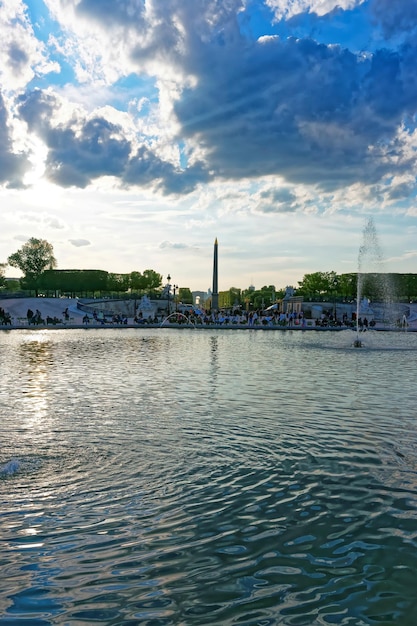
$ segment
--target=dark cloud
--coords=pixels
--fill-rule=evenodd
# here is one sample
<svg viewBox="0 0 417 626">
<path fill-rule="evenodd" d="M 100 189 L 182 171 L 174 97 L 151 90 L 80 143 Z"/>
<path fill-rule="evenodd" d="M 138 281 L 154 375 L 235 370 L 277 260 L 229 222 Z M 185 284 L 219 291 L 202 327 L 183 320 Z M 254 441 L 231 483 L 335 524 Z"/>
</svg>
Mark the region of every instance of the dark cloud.
<svg viewBox="0 0 417 626">
<path fill-rule="evenodd" d="M 298 207 L 296 195 L 288 188 L 279 188 L 261 192 L 260 196 L 260 200 L 257 205 L 256 210 L 263 213 L 285 213 L 294 212 Z"/>
<path fill-rule="evenodd" d="M 287 203 L 292 203 L 296 200 L 296 196 L 290 189 L 286 188 L 279 188 L 277 189 L 269 190 L 261 192 L 260 196 L 263 199 L 269 200 L 276 203 L 280 204 Z"/>
<path fill-rule="evenodd" d="M 96 117 L 92 119 L 78 119 L 70 120 L 67 125 L 61 124 L 57 126 L 51 125 L 55 112 L 59 107 L 59 102 L 51 95 L 37 90 L 30 93 L 21 101 L 19 109 L 22 116 L 30 128 L 39 135 L 48 147 L 48 154 L 46 162 L 46 175 L 49 180 L 61 186 L 66 187 L 74 186 L 84 188 L 94 179 L 101 176 L 121 176 L 131 148 L 129 141 L 124 138 L 120 128 L 101 117 Z"/>
<path fill-rule="evenodd" d="M 144 0 L 80 0 L 76 8 L 77 12 L 81 15 L 96 19 L 109 27 L 122 26 L 130 26 L 134 23 L 136 28 L 140 28 L 145 26 L 145 5 Z"/>
<path fill-rule="evenodd" d="M 29 131 L 34 132 L 40 136 L 46 136 L 50 128 L 54 113 L 60 107 L 57 98 L 52 94 L 37 89 L 20 96 L 18 99 L 19 112 L 24 120 L 28 125 Z"/>
<path fill-rule="evenodd" d="M 390 170 L 392 159 L 402 157 L 394 140 L 405 115 L 413 115 L 417 110 L 417 92 L 414 78 L 411 83 L 403 78 L 415 65 L 410 50 L 396 53 L 382 50 L 367 59 L 335 46 L 327 46 L 311 40 L 271 38 L 254 44 L 246 44 L 239 56 L 211 48 L 206 50 L 213 66 L 204 66 L 196 87 L 186 90 L 174 107 L 184 135 L 205 147 L 209 161 L 208 166 L 218 175 L 228 178 L 255 177 L 260 175 L 279 174 L 293 182 L 316 183 L 327 189 L 360 181 L 371 183 L 378 180 Z"/>
<path fill-rule="evenodd" d="M 12 139 L 9 125 L 8 124 L 8 115 L 2 94 L 0 91 L 0 184 L 5 184 L 11 188 L 20 188 L 24 186 L 22 180 L 24 175 L 30 166 L 28 159 L 28 154 L 22 153 L 14 153 L 13 148 Z"/>
<path fill-rule="evenodd" d="M 27 65 L 29 61 L 29 57 L 26 51 L 20 46 L 15 42 L 10 45 L 8 53 L 8 58 L 11 66 L 15 74 L 19 74 L 23 68 Z"/>
<path fill-rule="evenodd" d="M 119 179 L 121 186 L 155 186 L 167 194 L 185 194 L 191 192 L 200 181 L 208 179 L 201 164 L 195 164 L 183 170 L 164 160 L 144 145 L 135 151 L 130 140 L 125 137 L 122 128 L 99 116 L 89 119 L 81 118 L 71 119 L 65 124 L 53 125 L 53 119 L 60 106 L 58 100 L 52 95 L 37 89 L 20 98 L 19 111 L 31 131 L 39 135 L 48 148 L 46 163 L 46 178 L 63 187 L 73 187 L 85 188 L 95 179 L 104 176 L 113 176 Z"/>
<path fill-rule="evenodd" d="M 413 0 L 374 0 L 370 3 L 371 11 L 375 19 L 380 25 L 386 38 L 390 38 L 394 36 L 409 34 L 417 30 L 417 3 Z"/>
<path fill-rule="evenodd" d="M 133 144 L 121 127 L 98 115 L 91 119 L 74 119 L 65 124 L 55 125 L 53 119 L 60 103 L 50 94 L 36 90 L 20 100 L 20 113 L 31 131 L 39 135 L 47 147 L 46 176 L 59 185 L 85 187 L 100 176 L 115 176 L 122 186 L 151 186 L 167 194 L 187 194 L 199 184 L 214 179 L 238 179 L 278 175 L 293 183 L 306 183 L 328 191 L 358 182 L 372 185 L 390 176 L 415 169 L 415 155 L 406 153 L 397 132 L 403 127 L 403 137 L 414 130 L 417 111 L 417 47 L 412 38 L 417 22 L 417 4 L 408 0 L 374 0 L 357 7 L 368 18 L 369 10 L 387 36 L 410 35 L 394 46 L 365 54 L 303 37 L 282 39 L 275 36 L 252 41 L 240 29 L 239 16 L 244 7 L 244 0 L 152 0 L 79 0 L 76 10 L 101 24 L 110 38 L 122 28 L 130 31 L 125 45 L 131 45 L 131 57 L 137 63 L 138 71 L 158 72 L 165 62 L 163 71 L 170 80 L 177 77 L 179 87 L 173 109 L 180 127 L 177 140 L 198 148 L 204 159 L 182 168 L 166 160 L 150 143 Z M 293 207 L 293 201 L 270 200 L 269 207 Z M 266 211 L 269 199 L 260 201 Z M 341 20 L 339 8 L 333 12 Z M 16 49 L 16 63 L 20 53 Z"/>
<path fill-rule="evenodd" d="M 142 11 L 137 28 L 138 43 L 132 50 L 132 57 L 142 68 L 151 60 L 161 60 L 181 70 L 181 75 L 194 78 L 193 86 L 185 89 L 175 104 L 175 112 L 181 127 L 178 139 L 185 137 L 205 150 L 207 164 L 195 171 L 197 178 L 208 169 L 217 177 L 233 179 L 279 174 L 292 182 L 304 182 L 330 189 L 358 182 L 375 183 L 388 173 L 410 167 L 396 138 L 398 130 L 407 117 L 412 119 L 417 111 L 416 64 L 416 49 L 409 45 L 395 50 L 382 49 L 366 56 L 338 46 L 323 44 L 304 37 L 284 39 L 270 37 L 253 43 L 240 32 L 238 16 L 244 5 L 240 0 L 193 0 L 153 0 L 150 23 L 145 26 Z M 413 29 L 416 21 L 416 3 L 401 0 L 402 13 L 386 0 L 374 0 L 372 10 L 387 32 Z M 140 171 L 145 167 L 149 176 L 148 159 L 130 163 L 132 171 Z M 326 20 L 344 14 L 338 8 Z M 181 176 L 173 179 L 181 194 Z M 169 181 L 170 168 L 166 167 L 164 180 Z M 132 3 L 139 10 L 141 3 Z"/>
<path fill-rule="evenodd" d="M 401 200 L 405 200 L 409 198 L 413 195 L 415 187 L 410 183 L 401 183 L 399 184 L 393 184 L 390 188 L 388 194 L 387 194 L 389 199 L 394 201 Z"/>
<path fill-rule="evenodd" d="M 122 177 L 123 183 L 128 186 L 133 185 L 140 185 L 149 186 L 153 185 L 161 190 L 164 194 L 187 194 L 194 190 L 197 184 L 208 180 L 209 176 L 206 171 L 204 165 L 200 163 L 190 166 L 186 170 L 182 170 L 168 162 L 164 161 L 144 146 L 135 152 L 127 162 L 125 170 Z"/>
</svg>

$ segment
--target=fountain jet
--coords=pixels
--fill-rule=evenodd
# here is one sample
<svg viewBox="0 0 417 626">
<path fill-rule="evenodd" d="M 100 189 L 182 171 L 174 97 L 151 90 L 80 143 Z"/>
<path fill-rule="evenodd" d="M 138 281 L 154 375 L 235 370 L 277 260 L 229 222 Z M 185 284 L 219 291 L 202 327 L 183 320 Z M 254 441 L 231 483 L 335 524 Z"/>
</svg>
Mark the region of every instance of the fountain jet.
<svg viewBox="0 0 417 626">
<path fill-rule="evenodd" d="M 366 300 L 364 291 L 365 279 L 370 274 L 374 274 L 377 280 L 383 282 L 379 285 L 383 302 L 388 302 L 389 287 L 386 280 L 383 280 L 383 259 L 373 219 L 369 218 L 365 225 L 363 232 L 363 240 L 359 249 L 358 260 L 357 285 L 356 320 L 356 339 L 354 342 L 354 347 L 363 347 L 359 334 L 361 330 L 360 326 L 361 306 Z"/>
</svg>

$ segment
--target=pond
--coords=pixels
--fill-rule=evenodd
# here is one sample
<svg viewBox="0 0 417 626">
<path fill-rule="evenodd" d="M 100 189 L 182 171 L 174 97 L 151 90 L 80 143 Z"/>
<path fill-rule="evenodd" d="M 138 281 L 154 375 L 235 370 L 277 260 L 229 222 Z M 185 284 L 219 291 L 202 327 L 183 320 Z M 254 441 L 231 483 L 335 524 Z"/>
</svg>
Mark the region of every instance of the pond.
<svg viewBox="0 0 417 626">
<path fill-rule="evenodd" d="M 416 573 L 417 569 L 417 333 L 368 332 L 363 348 L 353 349 L 354 332 L 192 330 L 162 329 L 17 330 L 1 332 L 0 447 L 0 624 L 85 624 L 212 625 L 415 624 L 417 619 Z"/>
</svg>

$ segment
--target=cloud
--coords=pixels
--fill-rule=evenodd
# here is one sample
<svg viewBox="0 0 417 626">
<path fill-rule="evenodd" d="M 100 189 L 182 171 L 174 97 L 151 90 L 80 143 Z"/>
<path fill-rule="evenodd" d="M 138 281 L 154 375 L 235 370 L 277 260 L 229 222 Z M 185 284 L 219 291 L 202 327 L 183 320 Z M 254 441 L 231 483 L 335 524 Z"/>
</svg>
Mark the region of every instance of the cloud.
<svg viewBox="0 0 417 626">
<path fill-rule="evenodd" d="M 387 262 L 396 262 L 404 260 L 408 260 L 415 261 L 413 260 L 417 258 L 417 250 L 405 250 L 404 253 L 398 256 L 387 259 Z"/>
<path fill-rule="evenodd" d="M 337 9 L 350 10 L 365 2 L 365 0 L 293 0 L 292 2 L 288 2 L 288 0 L 266 0 L 266 5 L 272 9 L 277 19 L 288 19 L 296 15 L 303 13 L 314 13 L 320 16 L 328 14 Z"/>
<path fill-rule="evenodd" d="M 162 159 L 145 146 L 141 146 L 126 162 L 126 166 L 122 178 L 123 183 L 129 186 L 135 185 L 154 186 L 159 189 L 164 193 L 171 194 L 187 194 L 194 190 L 197 184 L 208 181 L 209 176 L 201 162 L 193 165 L 184 170 L 182 170 L 171 163 Z"/>
<path fill-rule="evenodd" d="M 86 0 L 58 0 L 47 3 L 55 18 L 72 38 L 68 60 L 77 64 L 75 43 L 79 40 L 80 62 L 88 76 L 97 82 L 96 92 L 113 93 L 103 88 L 112 81 L 116 100 L 116 80 L 133 73 L 155 77 L 156 99 L 143 109 L 135 104 L 119 117 L 114 107 L 86 110 L 66 102 L 59 90 L 30 89 L 18 98 L 16 112 L 26 124 L 30 135 L 36 135 L 46 145 L 45 177 L 58 186 L 84 189 L 105 176 L 124 189 L 143 187 L 165 195 L 185 195 L 212 181 L 237 181 L 279 176 L 289 184 L 305 184 L 321 190 L 331 191 L 358 183 L 372 185 L 415 168 L 416 138 L 412 136 L 417 111 L 416 48 L 412 43 L 363 53 L 304 37 L 282 38 L 270 31 L 252 41 L 241 28 L 240 16 L 251 8 L 241 0 L 155 0 L 151 3 Z M 362 7 L 363 0 L 269 0 L 265 3 L 282 21 L 297 13 L 330 15 L 336 9 L 347 12 Z M 417 19 L 412 3 L 400 2 L 407 19 L 384 0 L 373 0 L 372 14 L 386 32 L 408 32 Z M 17 185 L 27 164 L 24 154 L 12 154 L 10 143 L 5 156 L 9 169 L 1 173 L 4 182 Z M 30 63 L 16 41 L 10 57 L 17 66 Z"/>
<path fill-rule="evenodd" d="M 18 153 L 14 151 L 11 129 L 8 122 L 8 114 L 3 96 L 0 90 L 0 183 L 6 183 L 8 187 L 15 188 L 23 187 L 23 179 L 24 175 L 29 169 L 30 165 L 27 153 Z"/>
<path fill-rule="evenodd" d="M 47 226 L 53 229 L 61 229 L 65 228 L 65 225 L 57 218 L 52 217 L 44 219 Z"/>
<path fill-rule="evenodd" d="M 78 247 L 82 247 L 91 245 L 91 243 L 89 240 L 83 239 L 69 239 L 69 241 L 73 246 Z"/>
<path fill-rule="evenodd" d="M 105 176 L 112 176 L 118 179 L 122 186 L 153 186 L 165 193 L 183 194 L 190 193 L 198 183 L 209 180 L 203 163 L 197 162 L 183 169 L 164 159 L 144 144 L 138 146 L 131 139 L 120 124 L 114 123 L 99 114 L 88 116 L 74 110 L 69 118 L 54 124 L 63 105 L 59 98 L 51 93 L 36 89 L 19 98 L 19 113 L 26 122 L 30 130 L 38 135 L 49 149 L 45 165 L 45 175 L 50 181 L 63 187 L 71 187 L 86 188 L 93 180 Z"/>
<path fill-rule="evenodd" d="M 64 187 L 74 186 L 84 188 L 88 186 L 94 178 L 102 176 L 120 176 L 130 152 L 131 147 L 129 142 L 123 135 L 121 128 L 109 122 L 102 117 L 96 116 L 89 119 L 75 115 L 67 121 L 54 125 L 54 119 L 57 115 L 61 105 L 58 99 L 54 95 L 35 90 L 20 98 L 19 112 L 28 125 L 29 129 L 37 134 L 44 142 L 48 148 L 48 153 L 46 161 L 46 177 L 51 181 Z"/>
<path fill-rule="evenodd" d="M 387 196 L 390 201 L 395 201 L 408 199 L 414 195 L 415 187 L 415 181 L 408 180 L 404 181 L 394 182 L 391 184 L 387 193 Z"/>
<path fill-rule="evenodd" d="M 125 2 L 114 2 L 114 0 L 81 0 L 74 5 L 78 15 L 90 18 L 94 18 L 112 28 L 116 25 L 119 26 L 130 27 L 133 23 L 137 29 L 145 28 L 146 22 L 145 18 L 146 10 L 145 3 L 132 0 Z"/>
<path fill-rule="evenodd" d="M 204 147 L 208 166 L 218 177 L 232 178 L 255 177 L 262 175 L 283 175 L 288 181 L 315 184 L 330 189 L 361 181 L 373 183 L 392 171 L 411 166 L 404 159 L 403 148 L 396 133 L 405 117 L 413 115 L 417 109 L 416 81 L 411 79 L 412 50 L 403 53 L 381 50 L 367 58 L 344 49 L 307 40 L 270 38 L 241 48 L 239 56 L 233 48 L 229 53 L 212 45 L 206 56 L 212 61 L 210 69 L 203 63 L 197 86 L 186 89 L 175 104 L 174 109 L 186 137 Z"/>
<path fill-rule="evenodd" d="M 53 71 L 59 71 L 59 67 L 55 61 L 50 60 L 45 44 L 36 37 L 31 23 L 28 16 L 26 4 L 20 0 L 2 0 L 0 15 L 0 28 L 2 35 L 2 39 L 0 47 L 0 83 L 11 90 L 22 88 L 36 76 L 41 76 Z"/>
<path fill-rule="evenodd" d="M 52 215 L 47 214 L 40 210 L 36 210 L 31 213 L 27 212 L 15 214 L 14 216 L 14 220 L 26 224 L 28 223 L 38 228 L 43 230 L 46 228 L 56 229 L 60 230 L 65 228 L 65 224 L 57 217 Z"/>
<path fill-rule="evenodd" d="M 277 189 L 270 189 L 262 191 L 259 195 L 259 200 L 255 210 L 263 213 L 286 213 L 293 212 L 300 208 L 295 191 L 288 188 L 279 188 Z"/>
<path fill-rule="evenodd" d="M 164 241 L 159 245 L 159 249 L 171 249 L 180 250 L 191 249 L 195 249 L 195 247 L 194 246 L 190 246 L 186 244 L 182 243 L 173 243 L 169 241 Z"/>
<path fill-rule="evenodd" d="M 373 0 L 370 5 L 372 13 L 375 19 L 380 25 L 386 38 L 404 34 L 408 35 L 417 30 L 417 4 L 409 0 L 395 0 L 395 3 L 391 0 Z"/>
</svg>

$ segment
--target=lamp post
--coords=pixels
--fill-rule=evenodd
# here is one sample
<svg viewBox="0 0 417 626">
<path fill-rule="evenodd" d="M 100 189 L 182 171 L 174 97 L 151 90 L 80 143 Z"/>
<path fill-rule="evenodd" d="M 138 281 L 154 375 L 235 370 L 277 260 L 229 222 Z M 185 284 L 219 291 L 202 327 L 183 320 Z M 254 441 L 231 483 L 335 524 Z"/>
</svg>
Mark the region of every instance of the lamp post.
<svg viewBox="0 0 417 626">
<path fill-rule="evenodd" d="M 176 293 L 179 288 L 177 284 L 176 286 L 174 283 L 173 288 L 173 298 L 175 305 L 175 310 L 177 313 L 178 309 L 178 303 L 176 299 Z"/>
<path fill-rule="evenodd" d="M 167 290 L 168 308 L 168 317 L 170 314 L 170 299 L 169 301 L 170 295 L 170 291 L 171 287 L 170 282 L 171 278 L 170 274 L 168 274 L 167 279 L 168 283 L 167 284 Z"/>
</svg>

